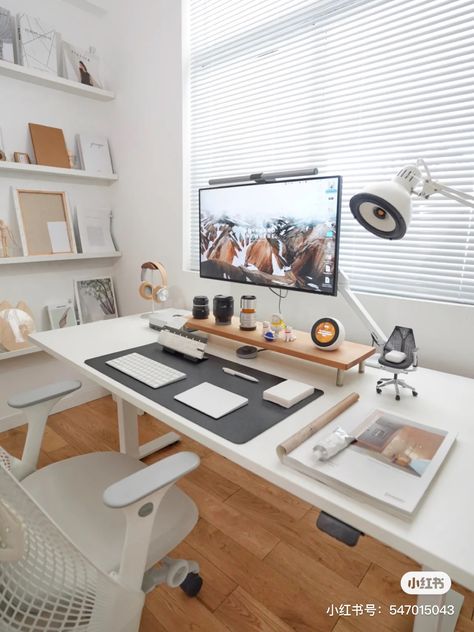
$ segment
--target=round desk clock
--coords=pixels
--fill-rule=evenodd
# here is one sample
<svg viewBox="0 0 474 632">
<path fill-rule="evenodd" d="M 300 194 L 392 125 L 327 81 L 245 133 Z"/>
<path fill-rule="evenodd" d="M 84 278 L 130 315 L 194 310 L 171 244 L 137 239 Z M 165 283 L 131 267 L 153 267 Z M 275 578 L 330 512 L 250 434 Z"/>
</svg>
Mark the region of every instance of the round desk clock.
<svg viewBox="0 0 474 632">
<path fill-rule="evenodd" d="M 317 320 L 311 328 L 311 337 L 314 344 L 320 349 L 326 351 L 331 351 L 336 349 L 341 345 L 345 338 L 345 329 L 341 322 L 336 319 L 328 317 L 324 317 Z"/>
</svg>

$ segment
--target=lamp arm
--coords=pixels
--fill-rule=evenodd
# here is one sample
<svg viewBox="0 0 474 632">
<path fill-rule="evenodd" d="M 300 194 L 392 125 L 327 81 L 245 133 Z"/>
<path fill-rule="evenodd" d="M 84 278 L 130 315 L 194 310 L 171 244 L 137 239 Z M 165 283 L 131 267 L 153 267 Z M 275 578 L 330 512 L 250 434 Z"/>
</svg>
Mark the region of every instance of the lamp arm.
<svg viewBox="0 0 474 632">
<path fill-rule="evenodd" d="M 423 187 L 421 192 L 417 194 L 419 197 L 428 198 L 434 193 L 438 193 L 463 205 L 469 207 L 474 208 L 474 196 L 468 194 L 434 181 L 428 180 L 423 183 Z"/>
<path fill-rule="evenodd" d="M 381 349 L 387 340 L 387 337 L 382 330 L 350 288 L 350 283 L 348 278 L 344 271 L 339 267 L 338 280 L 338 288 L 345 299 L 364 324 L 369 330 L 375 346 Z"/>
</svg>

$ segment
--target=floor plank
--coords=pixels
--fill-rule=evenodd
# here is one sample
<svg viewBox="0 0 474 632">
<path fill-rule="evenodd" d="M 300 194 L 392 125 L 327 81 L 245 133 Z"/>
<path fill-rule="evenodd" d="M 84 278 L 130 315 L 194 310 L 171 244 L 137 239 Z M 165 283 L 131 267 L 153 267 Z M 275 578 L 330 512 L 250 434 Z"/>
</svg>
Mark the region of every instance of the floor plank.
<svg viewBox="0 0 474 632">
<path fill-rule="evenodd" d="M 220 621 L 226 624 L 228 628 L 234 632 L 293 632 L 293 628 L 290 627 L 280 619 L 272 612 L 240 587 L 238 587 L 219 607 L 216 614 Z"/>
</svg>

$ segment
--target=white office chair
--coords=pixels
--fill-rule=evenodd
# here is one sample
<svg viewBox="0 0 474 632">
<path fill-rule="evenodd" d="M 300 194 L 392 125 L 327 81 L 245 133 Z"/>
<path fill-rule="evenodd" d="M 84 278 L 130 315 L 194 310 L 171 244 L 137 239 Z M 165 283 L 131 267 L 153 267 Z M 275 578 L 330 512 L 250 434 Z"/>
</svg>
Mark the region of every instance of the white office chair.
<svg viewBox="0 0 474 632">
<path fill-rule="evenodd" d="M 179 586 L 190 596 L 197 595 L 202 584 L 197 562 L 172 559 L 166 556 L 196 525 L 198 512 L 194 502 L 173 483 L 199 466 L 199 456 L 189 452 L 181 452 L 148 466 L 124 454 L 104 452 L 74 457 L 36 470 L 43 433 L 50 410 L 65 395 L 79 388 L 80 381 L 59 383 L 11 398 L 10 406 L 24 410 L 28 420 L 28 433 L 21 461 L 0 448 L 0 632 L 136 632 L 139 627 L 145 594 L 163 582 L 173 587 Z"/>
</svg>

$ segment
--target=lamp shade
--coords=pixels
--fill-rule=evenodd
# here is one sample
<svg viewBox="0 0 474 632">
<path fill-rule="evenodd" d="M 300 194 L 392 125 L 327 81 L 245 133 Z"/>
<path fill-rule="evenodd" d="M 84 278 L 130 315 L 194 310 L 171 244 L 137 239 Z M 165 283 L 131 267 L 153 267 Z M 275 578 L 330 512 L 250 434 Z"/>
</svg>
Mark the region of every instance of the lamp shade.
<svg viewBox="0 0 474 632">
<path fill-rule="evenodd" d="M 366 186 L 363 191 L 353 196 L 350 201 L 350 209 L 355 219 L 366 229 L 381 238 L 396 240 L 404 237 L 411 218 L 411 194 L 421 175 L 417 167 L 410 166 L 404 168 L 390 181 L 375 183 Z"/>
</svg>

